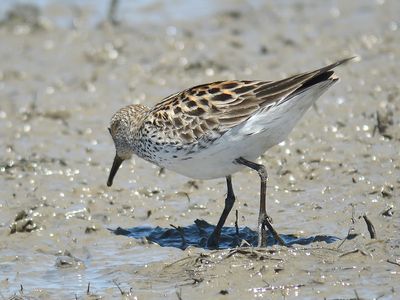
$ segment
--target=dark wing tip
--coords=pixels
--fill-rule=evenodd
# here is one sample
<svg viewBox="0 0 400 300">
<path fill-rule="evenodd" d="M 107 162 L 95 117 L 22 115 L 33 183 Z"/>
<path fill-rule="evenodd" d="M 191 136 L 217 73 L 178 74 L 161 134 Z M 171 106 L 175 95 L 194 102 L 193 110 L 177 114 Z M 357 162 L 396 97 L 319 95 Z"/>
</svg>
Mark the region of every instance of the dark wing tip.
<svg viewBox="0 0 400 300">
<path fill-rule="evenodd" d="M 360 59 L 359 58 L 358 56 L 354 56 L 346 58 L 345 58 L 338 61 L 320 69 L 320 71 L 324 72 L 332 69 L 340 65 L 345 64 L 352 60 L 356 59 Z"/>
<path fill-rule="evenodd" d="M 343 64 L 355 59 L 359 59 L 359 57 L 357 56 L 353 56 L 351 57 L 345 58 L 338 61 L 337 62 L 338 65 Z"/>
</svg>

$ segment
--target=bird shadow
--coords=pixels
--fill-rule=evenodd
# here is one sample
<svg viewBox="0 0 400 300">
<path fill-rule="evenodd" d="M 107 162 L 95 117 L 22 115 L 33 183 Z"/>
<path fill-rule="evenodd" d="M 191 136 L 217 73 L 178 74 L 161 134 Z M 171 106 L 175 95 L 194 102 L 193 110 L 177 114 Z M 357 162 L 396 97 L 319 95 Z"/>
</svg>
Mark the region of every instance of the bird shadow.
<svg viewBox="0 0 400 300">
<path fill-rule="evenodd" d="M 109 230 L 117 235 L 122 235 L 138 239 L 144 239 L 157 244 L 163 247 L 175 247 L 183 250 L 190 246 L 206 249 L 211 249 L 207 247 L 207 240 L 213 231 L 215 226 L 208 223 L 206 221 L 197 219 L 194 224 L 184 227 L 177 227 L 171 224 L 171 228 L 166 228 L 146 226 L 139 226 L 125 229 L 120 227 Z M 258 242 L 258 233 L 247 227 L 223 227 L 221 233 L 219 244 L 219 249 L 227 249 L 245 245 L 256 247 Z M 318 235 L 307 237 L 299 237 L 289 234 L 280 234 L 287 247 L 295 244 L 302 245 L 308 245 L 315 242 L 321 242 L 332 243 L 341 239 L 337 237 L 328 235 Z M 267 246 L 271 246 L 278 243 L 270 234 L 267 239 Z"/>
</svg>

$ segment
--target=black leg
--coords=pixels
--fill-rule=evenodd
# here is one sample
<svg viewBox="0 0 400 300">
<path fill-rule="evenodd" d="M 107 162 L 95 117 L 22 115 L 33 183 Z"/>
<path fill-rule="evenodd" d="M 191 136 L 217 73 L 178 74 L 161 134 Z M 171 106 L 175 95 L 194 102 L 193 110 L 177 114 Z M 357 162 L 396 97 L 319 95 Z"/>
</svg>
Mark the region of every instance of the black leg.
<svg viewBox="0 0 400 300">
<path fill-rule="evenodd" d="M 260 177 L 261 184 L 260 189 L 260 207 L 258 221 L 258 247 L 266 247 L 267 239 L 265 227 L 266 225 L 268 229 L 272 234 L 277 242 L 282 245 L 286 245 L 279 235 L 272 226 L 269 218 L 266 212 L 266 194 L 267 172 L 265 166 L 263 165 L 252 162 L 241 157 L 237 159 L 236 158 L 236 162 L 257 171 Z"/>
<path fill-rule="evenodd" d="M 233 190 L 231 178 L 231 176 L 227 176 L 226 178 L 227 186 L 227 196 L 225 200 L 225 204 L 224 209 L 221 215 L 217 225 L 215 228 L 213 232 L 208 239 L 207 244 L 208 248 L 218 248 L 219 241 L 222 228 L 234 204 L 235 200 L 235 196 Z"/>
</svg>

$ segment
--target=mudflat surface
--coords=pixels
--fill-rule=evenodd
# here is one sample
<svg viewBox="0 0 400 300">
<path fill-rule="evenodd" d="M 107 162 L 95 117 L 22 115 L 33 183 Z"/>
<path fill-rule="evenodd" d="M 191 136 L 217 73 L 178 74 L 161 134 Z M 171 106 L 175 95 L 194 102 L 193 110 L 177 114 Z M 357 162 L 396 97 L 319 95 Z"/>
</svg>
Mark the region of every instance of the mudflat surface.
<svg viewBox="0 0 400 300">
<path fill-rule="evenodd" d="M 117 12 L 120 22 L 116 27 L 104 21 L 108 2 L 96 7 L 91 0 L 84 7 L 73 1 L 68 4 L 40 1 L 41 6 L 16 7 L 5 1 L 0 29 L 0 298 L 55 299 L 135 298 L 142 299 L 226 299 L 273 298 L 344 299 L 397 299 L 400 292 L 400 117 L 400 38 L 399 1 L 226 1 L 178 2 L 150 1 L 130 6 L 123 2 Z M 336 70 L 342 80 L 329 90 L 303 118 L 285 142 L 271 149 L 258 161 L 269 169 L 268 209 L 277 230 L 289 239 L 295 236 L 305 242 L 287 247 L 272 245 L 265 249 L 248 247 L 211 250 L 179 243 L 181 235 L 171 225 L 191 231 L 197 218 L 215 225 L 223 208 L 225 191 L 225 180 L 194 181 L 134 158 L 119 171 L 112 189 L 105 185 L 115 150 L 107 129 L 112 114 L 123 105 L 138 103 L 152 106 L 167 95 L 197 84 L 225 79 L 255 79 L 274 80 L 353 55 L 360 58 Z M 244 171 L 233 176 L 239 229 L 251 236 L 256 228 L 258 205 L 258 177 L 254 172 Z M 163 231 L 170 233 L 175 242 L 162 247 L 142 236 Z M 364 216 L 375 226 L 376 238 L 372 240 Z M 234 210 L 225 225 L 234 229 L 235 215 Z"/>
</svg>

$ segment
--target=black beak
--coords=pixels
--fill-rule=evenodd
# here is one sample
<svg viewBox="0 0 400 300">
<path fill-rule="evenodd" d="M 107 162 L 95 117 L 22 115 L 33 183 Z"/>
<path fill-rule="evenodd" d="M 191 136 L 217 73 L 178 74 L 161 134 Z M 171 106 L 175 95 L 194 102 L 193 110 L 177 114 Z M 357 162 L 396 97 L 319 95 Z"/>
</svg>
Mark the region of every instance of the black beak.
<svg viewBox="0 0 400 300">
<path fill-rule="evenodd" d="M 108 178 L 107 185 L 108 186 L 110 187 L 112 185 L 114 177 L 119 168 L 123 161 L 118 155 L 115 155 L 115 156 L 111 170 Z"/>
</svg>

